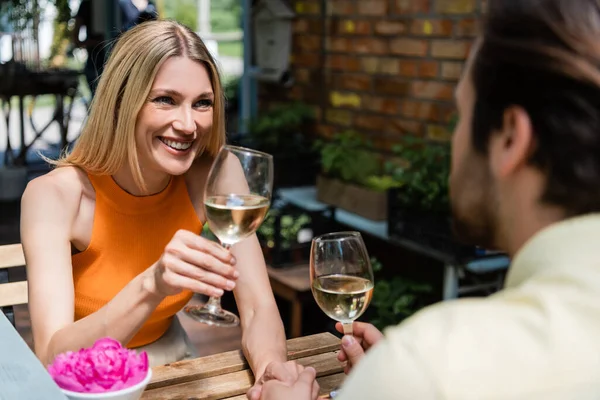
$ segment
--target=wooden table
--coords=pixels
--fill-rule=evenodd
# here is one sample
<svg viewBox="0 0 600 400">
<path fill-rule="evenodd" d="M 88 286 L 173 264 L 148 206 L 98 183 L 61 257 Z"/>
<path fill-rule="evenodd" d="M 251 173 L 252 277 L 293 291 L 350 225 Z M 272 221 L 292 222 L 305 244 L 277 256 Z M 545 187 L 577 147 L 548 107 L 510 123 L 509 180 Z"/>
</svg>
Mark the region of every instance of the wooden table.
<svg viewBox="0 0 600 400">
<path fill-rule="evenodd" d="M 181 361 L 153 368 L 153 378 L 143 395 L 141 400 L 208 400 L 219 399 L 242 400 L 246 399 L 245 394 L 255 380 L 241 351 L 237 350 L 186 361 Z M 320 385 L 322 394 L 328 393 L 334 388 L 340 385 L 345 377 L 342 366 L 336 357 L 340 347 L 340 340 L 328 332 L 314 335 L 287 340 L 288 359 L 295 360 L 302 365 L 315 367 L 317 374 L 317 379 Z"/>
<path fill-rule="evenodd" d="M 301 264 L 301 265 L 279 268 L 267 267 L 270 283 L 274 294 L 283 298 L 291 303 L 291 319 L 289 337 L 293 338 L 302 336 L 302 325 L 303 303 L 307 301 L 314 301 L 311 291 L 309 273 L 309 264 Z"/>
</svg>

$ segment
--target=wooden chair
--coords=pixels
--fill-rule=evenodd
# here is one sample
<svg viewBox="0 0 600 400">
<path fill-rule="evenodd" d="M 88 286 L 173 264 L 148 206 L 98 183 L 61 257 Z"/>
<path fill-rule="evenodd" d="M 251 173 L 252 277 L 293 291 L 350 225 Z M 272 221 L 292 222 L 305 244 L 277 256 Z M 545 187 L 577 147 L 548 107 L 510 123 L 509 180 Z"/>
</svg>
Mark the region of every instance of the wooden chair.
<svg viewBox="0 0 600 400">
<path fill-rule="evenodd" d="M 27 281 L 9 282 L 8 272 L 10 268 L 25 266 L 25 260 L 23 250 L 21 244 L 12 244 L 0 246 L 0 309 L 7 317 L 11 323 L 15 326 L 15 319 L 13 306 L 28 303 L 28 288 Z"/>
</svg>

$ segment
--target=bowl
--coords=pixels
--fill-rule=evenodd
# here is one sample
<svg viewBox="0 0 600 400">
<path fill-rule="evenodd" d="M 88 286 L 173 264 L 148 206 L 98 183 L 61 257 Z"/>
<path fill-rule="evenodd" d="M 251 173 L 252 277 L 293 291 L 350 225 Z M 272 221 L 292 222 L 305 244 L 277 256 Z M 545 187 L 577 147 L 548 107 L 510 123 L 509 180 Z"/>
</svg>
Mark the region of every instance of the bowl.
<svg viewBox="0 0 600 400">
<path fill-rule="evenodd" d="M 75 392 L 64 389 L 60 389 L 67 397 L 70 400 L 92 400 L 90 399 L 99 400 L 139 400 L 142 395 L 152 376 L 152 369 L 148 367 L 148 372 L 145 378 L 137 384 L 130 387 L 115 391 L 98 393 L 87 393 Z"/>
</svg>

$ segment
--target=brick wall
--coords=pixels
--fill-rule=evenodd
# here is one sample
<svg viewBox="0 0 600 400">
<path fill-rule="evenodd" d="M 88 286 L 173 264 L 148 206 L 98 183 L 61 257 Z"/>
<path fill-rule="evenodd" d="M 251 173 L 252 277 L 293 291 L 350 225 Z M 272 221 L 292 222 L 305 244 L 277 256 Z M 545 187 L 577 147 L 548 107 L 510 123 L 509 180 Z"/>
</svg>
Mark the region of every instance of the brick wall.
<svg viewBox="0 0 600 400">
<path fill-rule="evenodd" d="M 477 30 L 483 0 L 289 0 L 297 15 L 293 25 L 293 52 L 291 61 L 295 84 L 286 89 L 270 84 L 260 84 L 259 89 L 259 107 L 268 107 L 270 103 L 299 100 L 315 106 L 318 118 L 317 130 L 319 135 L 327 137 L 342 130 L 353 129 L 368 135 L 380 150 L 388 149 L 399 136 L 407 134 L 426 136 L 434 140 L 447 140 L 449 136 L 446 127 L 454 111 L 453 92 L 465 59 Z"/>
</svg>

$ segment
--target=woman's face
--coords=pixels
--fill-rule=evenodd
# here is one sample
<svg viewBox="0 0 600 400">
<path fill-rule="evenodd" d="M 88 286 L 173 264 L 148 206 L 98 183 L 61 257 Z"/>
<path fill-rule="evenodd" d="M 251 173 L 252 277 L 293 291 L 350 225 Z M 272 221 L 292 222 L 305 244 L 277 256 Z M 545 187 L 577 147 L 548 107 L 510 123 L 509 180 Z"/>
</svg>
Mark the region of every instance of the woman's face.
<svg viewBox="0 0 600 400">
<path fill-rule="evenodd" d="M 135 128 L 136 142 L 140 166 L 144 174 L 151 172 L 166 173 L 170 175 L 181 175 L 189 169 L 199 149 L 205 145 L 212 130 L 214 95 L 208 72 L 204 65 L 184 57 L 171 57 L 159 69 L 154 81 L 149 95 L 138 115 Z"/>
</svg>

